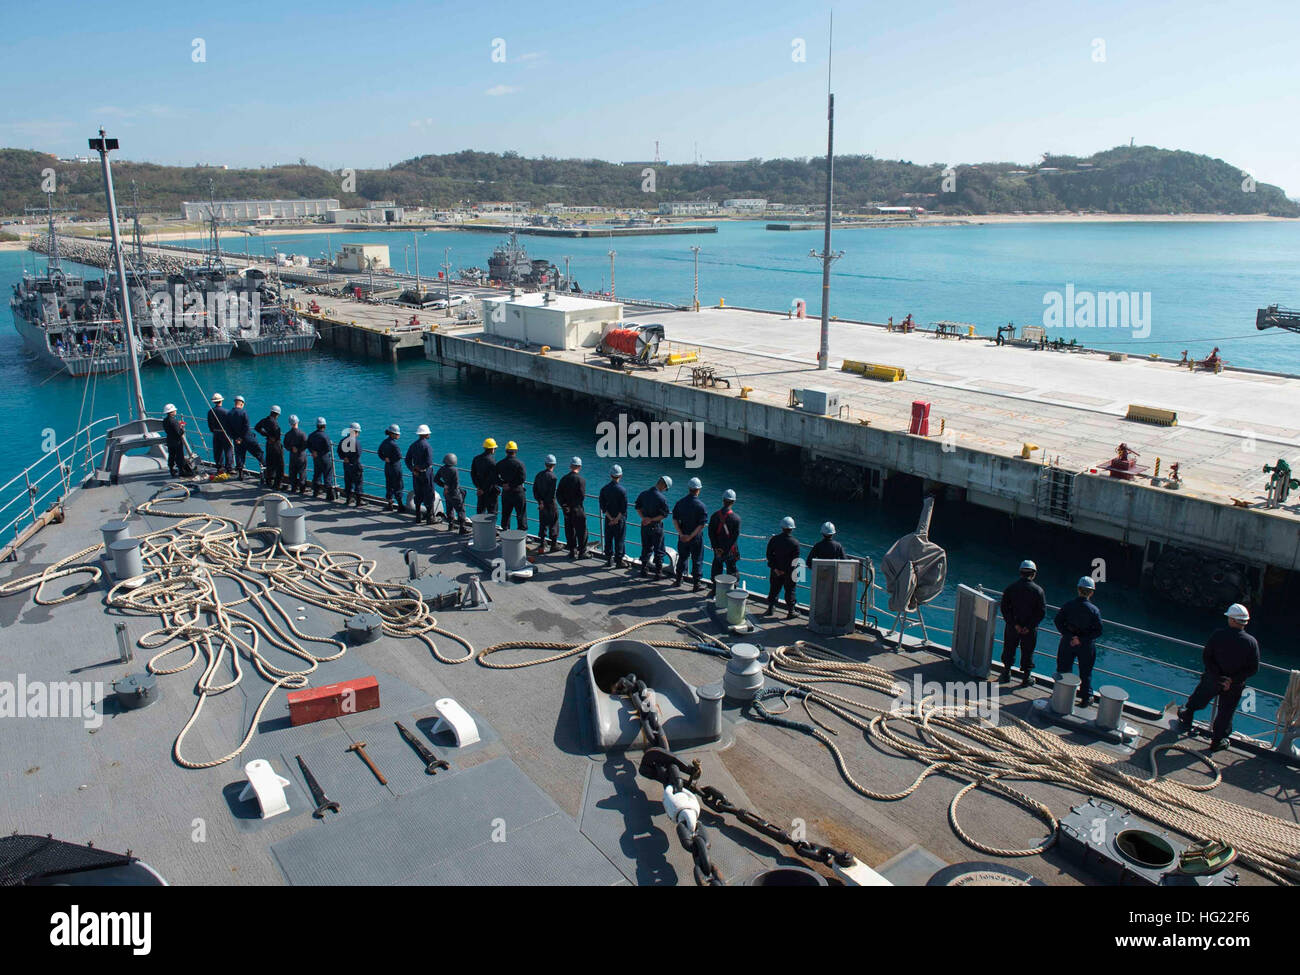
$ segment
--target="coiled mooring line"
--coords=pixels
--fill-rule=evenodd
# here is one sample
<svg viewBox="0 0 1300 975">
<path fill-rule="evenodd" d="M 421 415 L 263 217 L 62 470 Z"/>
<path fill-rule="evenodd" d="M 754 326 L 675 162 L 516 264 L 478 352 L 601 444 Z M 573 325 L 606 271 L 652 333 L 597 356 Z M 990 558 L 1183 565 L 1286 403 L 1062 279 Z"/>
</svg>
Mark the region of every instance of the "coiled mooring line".
<svg viewBox="0 0 1300 975">
<path fill-rule="evenodd" d="M 898 680 L 892 673 L 809 642 L 802 641 L 774 650 L 763 672 L 791 688 L 765 690 L 753 704 L 755 718 L 815 737 L 830 751 L 844 781 L 859 794 L 884 802 L 909 797 L 931 774 L 946 773 L 970 780 L 953 796 L 948 816 L 955 833 L 971 847 L 994 856 L 1028 856 L 1043 852 L 1054 842 L 1058 821 L 1046 805 L 1007 784 L 1012 781 L 1041 781 L 1106 799 L 1167 828 L 1196 839 L 1220 839 L 1237 849 L 1241 864 L 1280 884 L 1300 884 L 1300 825 L 1254 809 L 1207 795 L 1222 779 L 1212 760 L 1175 742 L 1155 747 L 1150 754 L 1151 776 L 1097 749 L 1071 744 L 1012 716 L 1003 715 L 999 726 L 983 724 L 965 707 L 937 706 L 927 698 L 908 707 L 879 707 L 824 688 L 829 684 L 857 687 L 897 697 Z M 798 699 L 825 708 L 885 748 L 926 765 L 908 787 L 893 793 L 877 792 L 858 781 L 825 725 L 796 721 L 770 709 L 766 702 L 778 697 Z M 1052 832 L 1040 845 L 1018 850 L 1001 849 L 976 840 L 960 825 L 957 810 L 962 798 L 980 786 L 999 793 L 1043 820 Z M 1161 777 L 1155 764 L 1158 752 L 1181 751 L 1209 765 L 1214 775 L 1209 782 L 1191 785 Z M 911 734 L 902 734 L 892 726 L 901 723 Z"/>
</svg>

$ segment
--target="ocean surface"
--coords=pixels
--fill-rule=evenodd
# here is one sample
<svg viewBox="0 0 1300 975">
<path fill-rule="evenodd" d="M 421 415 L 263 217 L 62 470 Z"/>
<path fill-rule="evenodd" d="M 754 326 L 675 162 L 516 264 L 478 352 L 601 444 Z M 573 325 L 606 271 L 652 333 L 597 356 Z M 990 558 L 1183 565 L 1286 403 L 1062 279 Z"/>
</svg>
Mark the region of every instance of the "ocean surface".
<svg viewBox="0 0 1300 975">
<path fill-rule="evenodd" d="M 1043 294 L 1056 288 L 1152 292 L 1151 336 L 1140 341 L 1121 329 L 1107 329 L 1101 347 L 1204 354 L 1216 343 L 1231 362 L 1300 374 L 1300 335 L 1256 333 L 1254 309 L 1268 303 L 1300 305 L 1300 224 L 1193 224 L 1019 225 L 846 231 L 837 233 L 833 312 L 872 321 L 912 313 L 918 321 L 961 320 L 985 326 L 1042 321 Z M 179 373 L 149 366 L 141 373 L 150 410 L 174 401 L 182 413 L 202 415 L 211 392 L 246 395 L 255 421 L 274 403 L 310 423 L 323 414 L 333 435 L 355 420 L 372 450 L 389 422 L 401 423 L 406 444 L 418 423 L 430 424 L 437 455 L 452 450 L 466 467 L 484 437 L 518 441 L 531 478 L 546 453 L 583 456 L 591 493 L 604 483 L 610 460 L 596 457 L 596 419 L 580 407 L 504 385 L 475 384 L 424 360 L 385 364 L 318 351 L 300 358 L 237 358 Z M 617 250 L 617 293 L 684 303 L 690 300 L 693 244 L 700 245 L 700 302 L 780 309 L 799 297 L 815 308 L 820 268 L 805 253 L 822 242 L 818 233 L 764 231 L 761 224 L 724 224 L 717 235 L 608 240 L 524 238 L 530 254 L 562 264 L 565 254 L 582 288 L 596 291 L 608 283 L 609 249 Z M 728 486 L 737 490 L 745 533 L 766 537 L 790 514 L 805 545 L 817 540 L 820 522 L 834 520 L 849 551 L 879 561 L 892 543 L 914 529 L 919 507 L 912 502 L 825 502 L 804 489 L 792 462 L 752 457 L 741 447 L 709 440 L 700 470 L 687 470 L 681 461 L 621 459 L 632 494 L 666 472 L 674 478 L 673 501 L 691 476 L 700 475 L 710 511 Z M 1014 578 L 1021 558 L 1034 558 L 1052 604 L 1071 598 L 1073 582 L 1100 558 L 1117 567 L 1125 557 L 1116 547 L 1021 521 L 1012 530 L 1004 517 L 963 503 L 939 501 L 930 533 L 949 555 L 948 589 L 924 612 L 938 639 L 946 640 L 957 583 L 1001 588 Z M 127 380 L 119 376 L 90 382 L 52 375 L 26 353 L 11 323 L 0 329 L 0 412 L 7 420 L 0 456 L 0 484 L 37 458 L 50 435 L 63 440 L 90 418 L 129 411 Z M 1222 617 L 1148 598 L 1114 569 L 1096 597 L 1105 618 L 1199 643 Z M 1187 693 L 1195 677 L 1170 670 L 1160 660 L 1198 669 L 1199 651 L 1111 627 L 1101 643 L 1147 655 L 1151 662 L 1102 651 L 1094 686 L 1108 682 L 1102 670 Z M 404 270 L 411 234 L 351 232 L 250 239 L 248 247 L 317 255 L 345 240 L 389 243 L 393 266 Z M 449 246 L 451 267 L 484 266 L 497 238 L 468 231 L 420 234 L 421 273 L 432 276 Z M 1281 599 L 1258 609 L 1252 628 L 1272 664 L 1300 667 L 1300 652 L 1291 638 L 1298 614 Z M 767 592 L 761 539 L 742 545 L 748 588 Z M 8 290 L 34 255 L 0 251 L 0 283 Z M 1134 700 L 1160 707 L 1176 695 L 1124 681 Z M 1040 637 L 1038 669 L 1050 671 L 1057 641 L 1045 631 Z M 1282 678 L 1276 674 L 1260 681 L 1266 689 L 1282 689 Z M 372 461 L 367 482 L 381 485 L 383 475 Z M 1261 725 L 1239 720 L 1238 729 L 1258 734 Z M 226 241 L 229 251 L 243 253 L 243 241 Z M 638 551 L 633 529 L 628 551 Z"/>
</svg>

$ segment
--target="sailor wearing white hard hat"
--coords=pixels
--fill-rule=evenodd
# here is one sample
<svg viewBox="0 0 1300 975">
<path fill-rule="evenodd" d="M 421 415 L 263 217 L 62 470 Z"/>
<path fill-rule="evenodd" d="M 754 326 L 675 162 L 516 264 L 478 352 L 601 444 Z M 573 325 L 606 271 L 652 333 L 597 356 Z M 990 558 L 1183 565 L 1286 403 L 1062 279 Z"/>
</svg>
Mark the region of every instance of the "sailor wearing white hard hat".
<svg viewBox="0 0 1300 975">
<path fill-rule="evenodd" d="M 184 471 L 189 466 L 185 458 L 184 433 L 184 424 L 177 416 L 177 407 L 169 402 L 164 409 L 163 429 L 165 433 L 169 472 L 173 477 Z"/>
<path fill-rule="evenodd" d="M 1212 633 L 1203 651 L 1204 669 L 1199 682 L 1183 708 L 1178 711 L 1179 728 L 1186 734 L 1191 731 L 1195 713 L 1217 698 L 1217 704 L 1211 729 L 1211 751 L 1225 747 L 1232 730 L 1232 719 L 1247 683 L 1258 671 L 1260 664 L 1260 649 L 1256 639 L 1244 631 L 1251 617 L 1246 606 L 1235 602 L 1224 613 L 1228 624 Z"/>
<path fill-rule="evenodd" d="M 603 547 L 605 556 L 605 567 L 611 567 L 616 563 L 621 569 L 626 561 L 625 546 L 627 523 L 628 501 L 626 489 L 621 482 L 623 470 L 620 464 L 613 464 L 610 469 L 610 479 L 601 489 L 598 496 L 598 501 L 604 535 Z"/>
<path fill-rule="evenodd" d="M 392 510 L 402 506 L 402 497 L 404 489 L 404 478 L 402 468 L 403 453 L 398 442 L 400 435 L 400 426 L 396 423 L 390 423 L 385 432 L 385 437 L 377 449 L 377 455 L 384 464 L 386 510 Z"/>
<path fill-rule="evenodd" d="M 224 397 L 219 393 L 214 393 L 211 398 L 212 405 L 207 414 L 206 420 L 212 439 L 213 463 L 218 475 L 230 473 L 233 468 L 233 451 L 232 442 L 229 432 L 229 414 L 223 405 Z"/>
<path fill-rule="evenodd" d="M 828 521 L 821 526 L 822 538 L 812 546 L 807 557 L 810 564 L 813 560 L 846 560 L 847 555 L 843 546 L 836 538 L 836 528 L 832 522 Z"/>
<path fill-rule="evenodd" d="M 581 457 L 573 456 L 569 464 L 570 470 L 558 482 L 556 492 L 556 503 L 564 515 L 564 530 L 568 555 L 571 560 L 585 557 L 587 545 L 587 528 L 585 510 L 586 480 L 580 473 L 583 465 Z"/>
<path fill-rule="evenodd" d="M 1037 570 L 1036 564 L 1027 558 L 1019 566 L 1019 578 L 1003 590 L 1000 606 L 1005 623 L 1001 673 L 998 680 L 1004 683 L 1010 680 L 1017 647 L 1020 651 L 1021 687 L 1027 686 L 1032 682 L 1033 656 L 1036 648 L 1037 630 L 1046 613 L 1045 592 L 1034 581 Z"/>
<path fill-rule="evenodd" d="M 698 477 L 692 477 L 688 483 L 688 494 L 678 501 L 672 512 L 673 522 L 679 538 L 675 585 L 680 586 L 684 576 L 687 560 L 691 560 L 693 581 L 692 592 L 701 589 L 704 532 L 708 522 L 708 511 L 699 496 L 702 488 L 702 483 Z"/>
<path fill-rule="evenodd" d="M 784 590 L 787 620 L 795 617 L 795 592 L 794 563 L 800 556 L 800 544 L 793 534 L 796 527 L 793 517 L 785 516 L 781 522 L 781 531 L 770 537 L 766 552 L 766 558 L 769 569 L 769 590 L 765 615 L 773 614 L 779 593 Z"/>
<path fill-rule="evenodd" d="M 664 520 L 670 515 L 670 507 L 665 492 L 672 487 L 672 479 L 667 475 L 661 475 L 654 486 L 642 492 L 636 499 L 635 508 L 641 519 L 641 546 L 640 575 L 645 578 L 652 564 L 656 580 L 662 573 L 662 564 L 667 555 L 664 540 Z"/>
<path fill-rule="evenodd" d="M 284 433 L 283 444 L 288 453 L 288 490 L 302 494 L 306 488 L 306 471 L 308 454 L 306 448 L 307 436 L 299 427 L 300 420 L 296 414 L 290 414 L 289 419 L 290 429 Z"/>
<path fill-rule="evenodd" d="M 280 407 L 273 404 L 268 414 L 255 425 L 254 432 L 266 438 L 265 455 L 262 462 L 262 483 L 273 491 L 279 491 L 284 478 L 284 457 L 281 428 L 279 423 Z"/>
<path fill-rule="evenodd" d="M 361 462 L 360 423 L 352 422 L 340 441 L 338 448 L 338 454 L 343 463 L 344 499 L 345 506 L 352 500 L 358 508 L 363 504 L 362 492 L 363 470 Z"/>
<path fill-rule="evenodd" d="M 532 487 L 533 497 L 538 507 L 539 528 L 538 533 L 539 545 L 538 554 L 548 551 L 555 552 L 558 546 L 559 520 L 559 509 L 556 499 L 558 480 L 555 470 L 557 459 L 553 454 L 547 454 L 543 461 L 543 469 L 535 476 Z"/>
<path fill-rule="evenodd" d="M 1101 636 L 1103 629 L 1101 615 L 1097 607 L 1090 600 L 1097 586 L 1091 576 L 1082 576 L 1076 585 L 1077 597 L 1063 604 L 1054 618 L 1054 624 L 1061 635 L 1058 647 L 1056 673 L 1058 678 L 1072 671 L 1074 663 L 1078 661 L 1080 682 L 1078 698 L 1081 705 L 1087 706 L 1091 699 L 1091 677 L 1096 657 L 1095 640 Z"/>
<path fill-rule="evenodd" d="M 324 486 L 327 500 L 332 502 L 337 500 L 334 481 L 333 445 L 326 431 L 327 424 L 324 417 L 316 417 L 316 429 L 307 438 L 306 446 L 313 460 L 313 474 L 312 479 L 313 497 L 318 497 L 322 485 Z"/>
<path fill-rule="evenodd" d="M 435 512 L 434 473 L 434 454 L 429 438 L 430 431 L 427 425 L 421 424 L 417 429 L 417 438 L 408 448 L 404 459 L 407 467 L 411 472 L 413 489 L 412 500 L 415 511 L 415 523 L 419 524 L 422 518 L 421 507 L 425 507 L 424 522 L 429 525 L 433 525 Z M 447 516 L 450 518 L 451 491 L 447 490 L 449 511 Z M 459 492 L 457 480 L 455 489 Z"/>
<path fill-rule="evenodd" d="M 713 553 L 710 573 L 711 595 L 716 597 L 716 578 L 724 571 L 731 576 L 735 577 L 740 556 L 739 551 L 741 521 L 740 516 L 733 510 L 737 495 L 733 489 L 729 488 L 723 491 L 721 507 L 711 515 L 708 525 L 708 540 Z"/>
</svg>

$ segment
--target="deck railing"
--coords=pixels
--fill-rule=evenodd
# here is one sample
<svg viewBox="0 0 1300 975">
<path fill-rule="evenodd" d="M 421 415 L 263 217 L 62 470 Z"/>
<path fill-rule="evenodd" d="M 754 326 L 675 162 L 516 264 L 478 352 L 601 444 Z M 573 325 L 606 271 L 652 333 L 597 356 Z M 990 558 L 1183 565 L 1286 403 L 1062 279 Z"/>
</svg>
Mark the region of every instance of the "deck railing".
<svg viewBox="0 0 1300 975">
<path fill-rule="evenodd" d="M 51 505 L 66 500 L 96 468 L 103 455 L 107 431 L 121 422 L 117 414 L 95 420 L 79 429 L 70 437 L 49 447 L 38 460 L 25 468 L 0 487 L 0 517 L 4 523 L 0 527 L 0 545 L 6 546 L 22 531 L 37 520 Z"/>
</svg>

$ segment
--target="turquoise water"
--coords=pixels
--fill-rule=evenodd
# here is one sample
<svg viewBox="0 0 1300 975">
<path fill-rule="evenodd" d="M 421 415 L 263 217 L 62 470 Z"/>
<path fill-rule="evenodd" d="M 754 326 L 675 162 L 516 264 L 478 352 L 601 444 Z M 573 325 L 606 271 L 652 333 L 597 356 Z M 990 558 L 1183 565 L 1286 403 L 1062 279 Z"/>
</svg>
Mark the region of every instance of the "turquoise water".
<svg viewBox="0 0 1300 975">
<path fill-rule="evenodd" d="M 1045 287 L 1149 288 L 1110 276 L 1122 272 L 1156 281 L 1148 290 L 1178 297 L 1189 308 L 1205 299 L 1204 316 L 1185 318 L 1175 345 L 1203 336 L 1245 335 L 1235 346 L 1218 340 L 1229 359 L 1300 372 L 1292 338 L 1251 335 L 1256 302 L 1287 301 L 1295 258 L 1300 256 L 1300 226 L 1198 224 L 901 229 L 840 233 L 837 245 L 849 252 L 837 266 L 838 306 L 845 315 L 877 319 L 911 310 L 920 321 L 947 317 L 996 325 L 1003 303 L 1035 310 Z M 466 466 L 485 436 L 518 441 L 531 477 L 544 454 L 583 455 L 592 493 L 604 482 L 608 464 L 595 456 L 595 419 L 583 408 L 507 386 L 474 384 L 423 360 L 383 364 L 320 352 L 303 358 L 233 359 L 179 375 L 155 367 L 143 370 L 146 400 L 154 410 L 173 400 L 183 412 L 202 413 L 212 391 L 247 396 L 255 420 L 274 403 L 308 421 L 324 414 L 334 435 L 354 419 L 363 426 L 363 441 L 373 450 L 389 422 L 401 423 L 407 442 L 418 423 L 430 423 L 436 452 L 455 451 Z M 1106 618 L 1200 642 L 1220 617 L 1147 599 L 1121 577 L 1125 556 L 1118 548 L 1022 521 L 1011 530 L 1005 518 L 968 505 L 940 501 L 930 535 L 949 551 L 949 586 L 935 606 L 951 606 L 957 582 L 1004 587 L 1022 558 L 1035 558 L 1051 603 L 1069 598 L 1073 581 L 1104 557 L 1111 571 L 1096 600 Z M 797 254 L 817 242 L 814 235 L 766 232 L 751 225 L 725 225 L 718 236 L 616 240 L 618 291 L 623 294 L 689 301 L 691 243 L 701 244 L 701 301 L 770 308 L 816 294 L 816 263 Z M 691 475 L 701 476 L 710 510 L 725 487 L 736 488 L 745 532 L 766 537 L 788 513 L 806 544 L 816 540 L 819 523 L 832 519 L 849 551 L 879 560 L 893 541 L 915 528 L 916 503 L 826 503 L 808 495 L 790 461 L 754 460 L 742 447 L 709 441 L 702 470 L 687 470 L 680 462 L 622 461 L 630 491 L 640 491 L 662 471 L 675 477 L 674 501 Z M 125 377 L 91 383 L 51 376 L 25 353 L 12 325 L 0 329 L 0 413 L 9 419 L 5 449 L 0 452 L 0 483 L 39 455 L 47 428 L 61 440 L 76 430 L 79 419 L 128 412 Z M 557 261 L 566 253 L 583 287 L 597 289 L 608 270 L 608 241 L 529 239 L 529 252 Z M 1259 611 L 1253 627 L 1271 663 L 1300 667 L 1300 655 L 1289 638 L 1296 615 L 1281 599 Z M 453 267 L 484 265 L 495 241 L 488 235 L 461 232 L 421 236 L 422 273 L 451 245 Z M 1186 692 L 1193 680 L 1160 666 L 1103 653 L 1097 667 Z M 1195 668 L 1198 652 L 1111 629 L 1102 642 Z M 250 245 L 312 254 L 326 249 L 325 235 L 256 239 Z M 0 282 L 9 287 L 31 255 L 0 252 Z M 389 242 L 395 266 L 403 267 L 402 234 L 348 234 L 345 239 Z M 1160 707 L 1172 694 L 1129 685 L 1133 699 Z M 1105 246 L 1106 258 L 1067 278 L 1062 269 Z M 1045 632 L 1040 639 L 1039 669 L 1049 669 L 1056 641 Z M 749 588 L 766 591 L 765 571 L 759 561 L 742 567 L 764 578 L 749 580 Z M 950 613 L 927 611 L 934 628 L 951 627 Z M 741 554 L 760 560 L 763 541 L 748 540 Z M 1213 271 L 1221 283 L 1217 288 L 1200 279 Z M 1257 724 L 1239 721 L 1240 730 L 1258 732 Z M 1277 689 L 1281 680 L 1267 679 L 1261 686 Z"/>
<path fill-rule="evenodd" d="M 1003 225 L 837 230 L 832 247 L 845 253 L 832 267 L 832 315 L 880 322 L 912 313 L 917 321 L 955 320 L 977 324 L 986 335 L 1000 324 L 1043 324 L 1044 294 L 1074 285 L 1075 291 L 1150 293 L 1150 333 L 1140 339 L 1127 328 L 1049 328 L 1050 334 L 1094 347 L 1178 356 L 1184 348 L 1201 358 L 1216 344 L 1232 364 L 1300 373 L 1300 335 L 1254 329 L 1256 309 L 1273 303 L 1300 308 L 1300 221 L 1269 223 L 1156 223 Z M 721 223 L 717 235 L 597 239 L 522 238 L 532 257 L 543 257 L 563 267 L 562 256 L 571 256 L 570 270 L 585 290 L 602 290 L 609 285 L 609 250 L 614 249 L 617 294 L 687 304 L 692 299 L 693 245 L 700 246 L 700 303 L 785 310 L 795 298 L 805 299 L 810 314 L 820 315 L 821 265 L 807 254 L 822 245 L 821 231 L 770 232 L 756 221 Z M 344 241 L 388 243 L 393 268 L 415 270 L 411 233 L 342 232 L 249 239 L 249 252 L 270 254 L 273 248 L 318 258 Z M 456 231 L 419 235 L 421 274 L 435 274 L 449 246 L 452 267 L 485 266 L 496 239 L 490 234 Z M 226 242 L 234 253 L 244 253 L 242 238 Z"/>
</svg>

